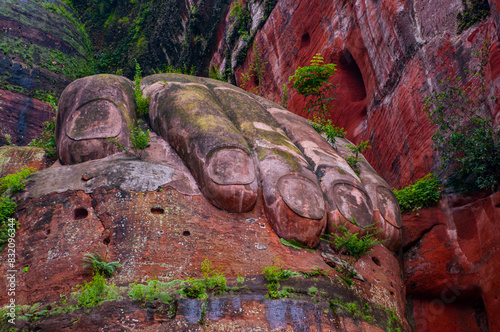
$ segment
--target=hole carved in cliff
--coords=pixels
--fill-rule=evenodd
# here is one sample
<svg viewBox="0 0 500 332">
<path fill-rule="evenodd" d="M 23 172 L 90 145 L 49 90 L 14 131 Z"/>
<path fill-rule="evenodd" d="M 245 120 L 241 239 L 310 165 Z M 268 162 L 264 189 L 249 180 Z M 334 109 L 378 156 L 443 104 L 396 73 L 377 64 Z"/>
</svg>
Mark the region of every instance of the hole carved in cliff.
<svg viewBox="0 0 500 332">
<path fill-rule="evenodd" d="M 163 208 L 158 207 L 155 207 L 151 208 L 151 213 L 154 214 L 164 214 L 165 212 Z"/>
<path fill-rule="evenodd" d="M 183 236 L 190 236 L 190 231 L 184 231 L 183 234 Z"/>
<path fill-rule="evenodd" d="M 350 94 L 349 98 L 351 102 L 355 102 L 364 100 L 367 96 L 366 89 L 361 70 L 350 52 L 344 51 L 340 54 L 339 61 L 339 68 L 343 73 L 343 82 L 342 84 L 349 88 Z"/>
<path fill-rule="evenodd" d="M 311 38 L 310 37 L 309 33 L 306 33 L 302 35 L 301 40 L 301 48 L 305 48 L 305 47 L 309 46 Z"/>
<path fill-rule="evenodd" d="M 88 215 L 88 211 L 87 209 L 83 207 L 80 207 L 75 209 L 73 214 L 74 220 L 78 220 L 85 219 Z"/>
<path fill-rule="evenodd" d="M 376 257 L 372 257 L 372 261 L 378 266 L 381 266 L 380 260 Z"/>
</svg>

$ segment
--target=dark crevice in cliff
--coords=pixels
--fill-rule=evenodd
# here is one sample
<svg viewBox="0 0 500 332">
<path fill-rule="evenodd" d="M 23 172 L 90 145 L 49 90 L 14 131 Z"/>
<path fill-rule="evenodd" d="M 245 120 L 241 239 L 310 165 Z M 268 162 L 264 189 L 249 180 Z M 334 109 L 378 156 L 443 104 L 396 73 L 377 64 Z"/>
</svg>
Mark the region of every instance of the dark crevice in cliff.
<svg viewBox="0 0 500 332">
<path fill-rule="evenodd" d="M 428 228 L 424 229 L 421 234 L 420 237 L 415 240 L 408 243 L 403 247 L 403 254 L 406 254 L 416 246 L 423 238 L 437 226 L 444 225 L 440 223 L 435 223 L 437 224 L 434 224 Z"/>
<path fill-rule="evenodd" d="M 109 250 L 109 245 L 111 241 L 110 236 L 111 236 L 109 230 L 110 227 L 106 225 L 103 221 L 99 216 L 98 209 L 97 210 L 98 205 L 97 201 L 92 193 L 88 194 L 91 199 L 91 204 L 92 208 L 94 211 L 94 215 L 97 220 L 102 224 L 103 228 L 103 230 L 101 234 L 101 238 L 103 238 L 103 243 Z"/>
</svg>

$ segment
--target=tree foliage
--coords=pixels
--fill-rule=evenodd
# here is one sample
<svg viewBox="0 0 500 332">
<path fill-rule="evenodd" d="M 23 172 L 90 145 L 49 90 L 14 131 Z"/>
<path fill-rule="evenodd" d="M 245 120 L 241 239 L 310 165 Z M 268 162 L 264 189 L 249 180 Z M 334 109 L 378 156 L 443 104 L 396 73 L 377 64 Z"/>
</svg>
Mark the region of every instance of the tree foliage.
<svg viewBox="0 0 500 332">
<path fill-rule="evenodd" d="M 297 89 L 298 93 L 308 98 L 307 106 L 307 112 L 319 113 L 320 116 L 325 116 L 328 112 L 328 104 L 334 98 L 332 97 L 335 86 L 328 80 L 333 76 L 336 71 L 336 65 L 331 63 L 326 64 L 320 53 L 317 53 L 311 61 L 309 66 L 300 67 L 296 70 L 294 75 L 290 77 L 290 80 L 293 84 L 293 88 Z"/>
<path fill-rule="evenodd" d="M 472 73 L 471 80 L 465 84 L 460 78 L 454 79 L 449 78 L 440 82 L 440 90 L 432 93 L 425 101 L 425 110 L 428 114 L 431 122 L 438 127 L 432 138 L 440 156 L 442 164 L 441 169 L 451 174 L 447 182 L 456 190 L 463 192 L 473 192 L 484 189 L 497 189 L 500 179 L 500 147 L 498 135 L 498 131 L 493 128 L 486 102 L 485 68 L 489 61 L 489 43 L 487 40 L 478 52 L 474 53 L 477 59 L 478 65 Z"/>
</svg>

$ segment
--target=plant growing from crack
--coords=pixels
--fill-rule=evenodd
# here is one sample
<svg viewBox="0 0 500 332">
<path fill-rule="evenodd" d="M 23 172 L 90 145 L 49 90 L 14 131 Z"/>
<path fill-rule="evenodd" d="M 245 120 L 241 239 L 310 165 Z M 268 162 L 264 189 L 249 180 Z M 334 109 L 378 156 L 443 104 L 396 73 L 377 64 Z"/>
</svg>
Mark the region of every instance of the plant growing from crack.
<svg viewBox="0 0 500 332">
<path fill-rule="evenodd" d="M 336 86 L 329 82 L 330 78 L 336 73 L 336 65 L 331 63 L 324 63 L 324 58 L 318 52 L 311 61 L 309 66 L 299 67 L 289 79 L 293 84 L 293 88 L 297 89 L 297 92 L 307 98 L 306 110 L 308 114 L 311 113 L 324 117 L 329 113 L 329 102 L 334 99 L 334 89 Z"/>
<path fill-rule="evenodd" d="M 369 253 L 375 245 L 385 242 L 377 239 L 376 236 L 380 232 L 375 223 L 363 228 L 366 233 L 365 235 L 360 235 L 359 232 L 353 233 L 350 231 L 342 224 L 337 225 L 333 225 L 335 232 L 332 234 L 325 234 L 322 240 L 330 244 L 337 253 L 349 257 L 346 263 L 339 266 L 335 269 L 340 273 L 340 279 L 349 286 L 352 286 L 352 280 L 357 274 L 353 267 L 356 262 L 363 256 Z M 354 219 L 353 223 L 357 225 Z"/>
<path fill-rule="evenodd" d="M 481 190 L 497 190 L 500 183 L 500 135 L 499 130 L 493 128 L 487 104 L 487 92 L 489 88 L 486 83 L 486 68 L 489 64 L 491 40 L 487 38 L 480 49 L 473 54 L 477 62 L 476 67 L 470 72 L 471 76 L 468 82 L 463 82 L 460 78 L 454 79 L 448 78 L 440 82 L 439 88 L 426 99 L 424 106 L 430 120 L 436 127 L 436 131 L 432 138 L 434 143 L 434 147 L 439 153 L 442 164 L 441 169 L 448 175 L 447 182 L 455 191 L 471 193 Z"/>
<path fill-rule="evenodd" d="M 0 253 L 10 238 L 12 238 L 19 227 L 18 221 L 11 218 L 14 215 L 17 208 L 17 203 L 13 195 L 24 191 L 28 176 L 36 172 L 36 168 L 28 167 L 30 168 L 25 168 L 18 172 L 6 176 L 0 179 Z"/>
<path fill-rule="evenodd" d="M 90 268 L 95 276 L 98 274 L 110 278 L 115 273 L 116 269 L 122 266 L 119 262 L 106 262 L 106 260 L 100 253 L 94 252 L 96 253 L 86 253 L 83 258 L 84 264 L 84 268 Z"/>
<path fill-rule="evenodd" d="M 358 144 L 354 145 L 352 144 L 346 144 L 345 146 L 350 150 L 351 154 L 351 155 L 345 158 L 350 167 L 354 170 L 358 176 L 360 172 L 359 167 L 359 163 L 361 160 L 361 154 L 372 147 L 369 145 L 369 141 L 367 140 L 368 141 L 363 141 Z"/>
<path fill-rule="evenodd" d="M 122 151 L 129 155 L 133 156 L 140 160 L 142 160 L 144 156 L 145 149 L 149 146 L 150 138 L 149 134 L 149 130 L 143 130 L 140 126 L 142 120 L 138 120 L 138 125 L 130 124 L 130 142 L 131 144 L 129 148 L 120 143 L 120 139 L 118 137 L 108 138 L 106 140 L 116 146 Z"/>
</svg>

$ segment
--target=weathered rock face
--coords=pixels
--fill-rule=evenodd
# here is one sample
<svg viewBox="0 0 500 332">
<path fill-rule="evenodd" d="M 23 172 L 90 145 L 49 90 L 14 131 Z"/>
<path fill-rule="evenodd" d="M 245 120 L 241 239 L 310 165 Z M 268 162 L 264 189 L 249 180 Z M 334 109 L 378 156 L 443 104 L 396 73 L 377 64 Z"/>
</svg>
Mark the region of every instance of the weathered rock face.
<svg viewBox="0 0 500 332">
<path fill-rule="evenodd" d="M 498 1 L 490 1 L 491 18 L 457 35 L 457 11 L 463 10 L 461 1 L 434 1 L 372 2 L 362 1 L 329 3 L 288 0 L 278 2 L 262 29 L 256 33 L 255 42 L 261 54 L 248 50 L 245 63 L 236 68 L 236 83 L 242 84 L 242 73 L 247 73 L 258 56 L 265 65 L 263 81 L 249 80 L 244 88 L 250 90 L 261 84 L 257 91 L 264 96 L 277 102 L 281 101 L 283 84 L 292 87 L 288 80 L 299 66 L 308 65 L 314 54 L 321 53 L 326 61 L 337 64 L 337 71 L 331 82 L 337 85 L 337 100 L 331 103 L 333 110 L 329 116 L 335 124 L 347 128 L 347 137 L 356 142 L 368 139 L 373 148 L 365 155 L 377 171 L 394 187 L 402 187 L 429 173 L 437 171 L 438 161 L 433 152 L 431 138 L 434 129 L 424 112 L 424 102 L 431 92 L 437 89 L 440 81 L 447 77 L 458 78 L 476 84 L 467 73 L 475 69 L 478 61 L 471 53 L 480 49 L 484 41 L 490 41 L 489 62 L 485 68 L 487 95 L 496 97 L 488 101 L 493 125 L 499 127 L 500 109 L 498 102 L 500 73 L 498 44 L 499 8 Z M 495 283 L 499 276 L 488 277 L 496 267 L 493 257 L 500 245 L 495 239 L 499 235 L 494 225 L 499 215 L 493 198 L 473 201 L 462 207 L 444 207 L 422 211 L 415 221 L 404 219 L 402 224 L 407 224 L 403 238 L 405 242 L 407 285 L 414 326 L 417 331 L 457 330 L 466 326 L 473 330 L 498 330 L 496 315 L 498 311 L 494 300 L 499 288 Z M 303 116 L 312 116 L 302 112 L 306 101 L 291 89 L 288 104 L 289 109 Z M 224 64 L 226 45 L 221 41 L 218 51 L 211 60 L 215 64 Z"/>
<path fill-rule="evenodd" d="M 26 145 L 34 138 L 38 137 L 43 130 L 43 124 L 47 121 L 53 121 L 55 114 L 50 104 L 28 97 L 24 95 L 4 90 L 0 90 L 0 120 L 2 123 L 0 137 L 0 144 L 4 145 L 8 143 L 6 135 L 9 135 L 12 144 L 21 145 Z"/>
<path fill-rule="evenodd" d="M 179 156 L 161 137 L 151 132 L 152 140 L 144 161 L 117 155 L 67 166 L 56 165 L 33 175 L 17 213 L 21 228 L 16 238 L 16 268 L 26 272 L 17 275 L 16 303 L 32 306 L 18 311 L 19 316 L 29 318 L 21 322 L 20 328 L 51 330 L 65 327 L 86 331 L 102 327 L 128 326 L 143 330 L 156 331 L 174 328 L 181 331 L 204 330 L 222 331 L 251 329 L 272 330 L 291 327 L 297 330 L 318 330 L 381 331 L 396 327 L 409 328 L 405 318 L 405 295 L 400 264 L 394 253 L 383 245 L 378 245 L 354 265 L 365 281 L 358 281 L 350 288 L 337 279 L 338 273 L 325 262 L 321 254 L 333 254 L 325 244 L 312 251 L 284 246 L 280 241 L 266 207 L 269 203 L 258 194 L 255 208 L 245 213 L 229 213 L 216 208 L 202 194 L 205 183 L 197 183 Z M 206 257 L 228 277 L 229 285 L 240 286 L 225 296 L 212 295 L 206 300 L 188 299 L 170 291 L 173 300 L 162 303 L 158 300 L 146 300 L 146 309 L 126 294 L 133 288 L 132 281 L 154 279 L 164 282 L 202 276 L 198 268 Z M 83 253 L 100 252 L 109 261 L 119 261 L 123 266 L 111 281 L 122 287 L 116 290 L 122 298 L 90 310 L 89 314 L 76 321 L 83 313 L 79 310 L 61 313 L 77 300 L 70 297 L 64 303 L 59 299 L 75 290 L 75 286 L 89 279 L 89 270 L 82 266 Z M 156 102 L 162 106 L 161 90 L 168 96 L 180 91 L 180 95 L 199 102 L 197 95 L 182 89 L 183 85 L 223 89 L 225 93 L 240 94 L 235 100 L 247 94 L 218 82 L 176 75 L 167 75 L 158 80 L 149 77 L 149 91 Z M 324 270 L 311 279 L 299 274 L 287 280 L 280 281 L 281 287 L 295 294 L 292 298 L 272 300 L 265 296 L 271 289 L 262 273 L 264 267 L 274 265 L 287 270 L 309 272 L 314 268 Z M 300 143 L 299 132 L 305 120 L 290 113 L 287 129 Z M 5 250 L 0 257 L 0 269 L 4 274 L 10 269 Z M 349 200 L 337 209 L 342 213 L 355 211 Z M 244 119 L 252 119 L 252 114 L 248 110 L 236 125 L 249 125 Z M 162 113 L 152 114 L 152 122 L 162 123 Z M 51 313 L 44 319 L 37 310 L 45 307 Z M 244 288 L 235 281 L 236 275 L 245 276 Z M 7 294 L 0 293 L 0 304 L 9 301 Z M 195 117 L 181 127 L 195 126 Z M 269 131 L 272 125 L 260 122 L 259 126 Z M 93 134 L 95 126 L 88 121 L 88 129 Z M 197 138 L 187 135 L 195 148 Z M 319 153 L 320 149 L 309 146 L 310 152 Z M 263 187 L 259 192 L 271 191 L 272 187 Z M 170 104 L 174 113 L 180 105 Z M 199 320 L 205 320 L 207 327 L 200 326 Z M 286 112 L 275 105 L 275 112 Z M 328 150 L 321 157 L 328 161 Z M 263 106 L 260 121 L 267 110 Z M 190 112 L 189 107 L 177 112 Z M 261 151 L 265 161 L 267 151 Z M 268 136 L 262 132 L 261 141 Z M 96 105 L 95 112 L 103 111 Z"/>
<path fill-rule="evenodd" d="M 73 17 L 68 7 L 61 1 L 13 1 L 9 0 L 0 2 L 0 90 L 1 109 L 0 116 L 4 134 L 10 134 L 14 144 L 26 145 L 42 131 L 42 124 L 46 121 L 52 121 L 53 116 L 48 105 L 38 100 L 45 100 L 48 94 L 58 97 L 61 92 L 73 79 L 89 75 L 93 72 L 92 63 L 91 47 L 85 34 Z M 6 144 L 4 135 L 0 135 L 0 144 Z"/>
<path fill-rule="evenodd" d="M 86 22 L 86 26 L 96 51 L 96 63 L 101 73 L 113 73 L 120 68 L 127 77 L 133 78 L 135 70 L 135 59 L 139 62 L 144 72 L 148 74 L 165 71 L 167 65 L 185 72 L 191 72 L 191 65 L 195 74 L 207 73 L 209 59 L 214 50 L 220 25 L 229 8 L 229 0 L 220 0 L 214 1 L 200 0 L 190 1 L 184 0 L 178 1 L 174 0 L 160 1 L 149 0 L 133 1 L 116 0 L 112 1 L 103 1 L 96 5 L 85 0 L 73 0 L 72 2 L 79 17 Z"/>
<path fill-rule="evenodd" d="M 450 196 L 443 200 L 437 208 L 427 209 L 412 215 L 408 215 L 403 217 L 405 240 L 405 281 L 417 330 L 430 330 L 446 326 L 471 326 L 471 330 L 484 331 L 495 331 L 500 329 L 500 323 L 498 319 L 499 305 L 498 297 L 500 288 L 498 270 L 500 238 L 499 230 L 500 212 L 500 193 L 498 192 L 488 197 L 466 201 Z"/>
<path fill-rule="evenodd" d="M 38 170 L 46 169 L 47 160 L 45 151 L 42 148 L 30 147 L 5 146 L 0 148 L 0 177 L 5 177 L 3 176 L 21 171 L 25 167 L 32 167 Z"/>
<path fill-rule="evenodd" d="M 373 148 L 366 153 L 367 158 L 381 175 L 393 186 L 400 187 L 412 182 L 438 168 L 431 148 L 433 127 L 422 110 L 424 100 L 438 85 L 440 80 L 449 76 L 467 78 L 466 70 L 472 70 L 476 64 L 471 52 L 479 49 L 486 38 L 496 39 L 495 21 L 491 19 L 482 24 L 477 24 L 460 35 L 456 34 L 458 22 L 456 15 L 462 6 L 460 1 L 432 2 L 369 2 L 363 1 L 327 3 L 323 2 L 308 3 L 296 0 L 279 1 L 260 31 L 256 33 L 255 42 L 261 53 L 262 62 L 267 62 L 260 92 L 266 97 L 279 103 L 283 84 L 291 86 L 288 79 L 299 66 L 308 65 L 314 54 L 321 53 L 326 61 L 337 64 L 337 72 L 331 82 L 337 84 L 337 100 L 331 103 L 333 110 L 329 116 L 335 124 L 346 128 L 349 138 L 355 142 L 368 139 Z M 491 65 L 486 68 L 488 74 L 487 83 L 492 88 L 490 95 L 496 95 L 498 75 L 497 63 L 498 51 L 493 41 L 490 55 Z M 296 113 L 307 116 L 303 111 L 306 100 L 291 89 L 288 107 Z M 236 81 L 241 84 L 241 74 L 248 71 L 255 58 L 254 51 L 249 49 L 246 62 L 236 71 Z M 223 64 L 225 44 L 221 42 L 219 50 L 212 59 L 214 64 Z M 490 107 L 493 120 L 499 115 L 495 100 Z M 250 89 L 255 87 L 256 82 L 250 79 L 245 88 Z M 494 8 L 491 15 L 497 16 Z"/>
</svg>

